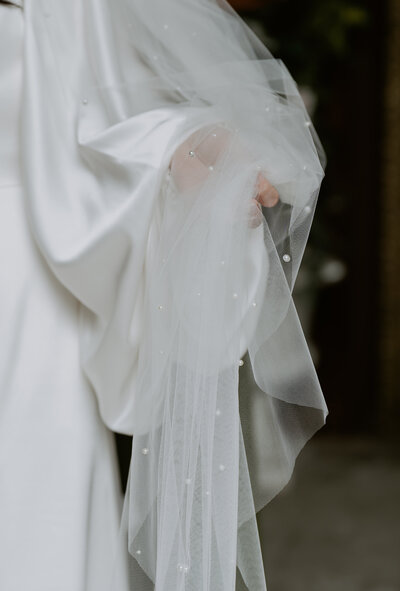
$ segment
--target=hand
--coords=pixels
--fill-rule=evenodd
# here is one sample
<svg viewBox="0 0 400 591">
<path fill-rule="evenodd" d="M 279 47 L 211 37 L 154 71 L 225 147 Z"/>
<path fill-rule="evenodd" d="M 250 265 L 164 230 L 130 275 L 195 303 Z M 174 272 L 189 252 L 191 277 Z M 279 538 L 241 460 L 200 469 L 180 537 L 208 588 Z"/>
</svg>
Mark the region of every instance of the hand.
<svg viewBox="0 0 400 591">
<path fill-rule="evenodd" d="M 275 187 L 271 184 L 265 176 L 260 172 L 257 178 L 257 188 L 258 192 L 257 197 L 252 199 L 249 215 L 249 224 L 251 228 L 259 227 L 263 220 L 263 216 L 261 206 L 268 207 L 273 207 L 279 202 L 279 194 Z"/>
<path fill-rule="evenodd" d="M 271 184 L 265 176 L 260 172 L 257 178 L 257 187 L 258 193 L 256 199 L 262 206 L 267 207 L 272 207 L 276 205 L 279 200 L 279 194 L 275 187 Z"/>
</svg>

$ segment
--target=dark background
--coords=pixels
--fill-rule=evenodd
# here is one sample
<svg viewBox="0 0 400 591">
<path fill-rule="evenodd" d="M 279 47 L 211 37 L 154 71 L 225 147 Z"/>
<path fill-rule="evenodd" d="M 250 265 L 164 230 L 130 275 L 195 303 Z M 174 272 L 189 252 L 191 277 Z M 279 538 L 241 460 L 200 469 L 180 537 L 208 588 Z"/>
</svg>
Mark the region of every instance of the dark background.
<svg viewBox="0 0 400 591">
<path fill-rule="evenodd" d="M 393 75 L 388 64 L 389 44 L 394 42 L 389 35 L 389 4 L 376 0 L 357 2 L 342 0 L 315 0 L 301 1 L 285 0 L 253 1 L 238 0 L 231 3 L 256 31 L 264 34 L 266 43 L 274 55 L 284 61 L 301 88 L 312 94 L 315 105 L 312 117 L 326 152 L 328 163 L 303 268 L 309 273 L 308 291 L 313 303 L 313 312 L 306 329 L 315 349 L 314 359 L 331 413 L 326 430 L 346 433 L 385 432 L 393 428 L 392 436 L 396 435 L 396 424 L 392 424 L 393 412 L 399 410 L 399 378 L 398 367 L 393 368 L 394 374 L 389 376 L 385 361 L 386 354 L 395 357 L 397 341 L 398 309 L 387 311 L 388 299 L 385 259 L 387 246 L 385 201 L 392 199 L 398 204 L 400 196 L 396 190 L 392 196 L 386 193 L 385 142 L 389 139 L 385 131 L 388 124 L 385 88 L 387 77 Z M 387 331 L 393 332 L 392 351 L 387 350 Z M 400 255 L 397 234 L 391 247 Z M 392 288 L 400 289 L 398 273 Z M 386 317 L 390 313 L 390 326 Z"/>
<path fill-rule="evenodd" d="M 326 425 L 300 453 L 291 483 L 258 515 L 269 591 L 400 591 L 400 456 L 399 433 L 400 405 L 400 319 L 400 0 L 354 0 L 232 0 L 233 6 L 264 41 L 276 58 L 282 58 L 309 102 L 311 115 L 327 154 L 328 164 L 301 273 L 296 284 L 295 299 L 330 412 Z"/>
</svg>

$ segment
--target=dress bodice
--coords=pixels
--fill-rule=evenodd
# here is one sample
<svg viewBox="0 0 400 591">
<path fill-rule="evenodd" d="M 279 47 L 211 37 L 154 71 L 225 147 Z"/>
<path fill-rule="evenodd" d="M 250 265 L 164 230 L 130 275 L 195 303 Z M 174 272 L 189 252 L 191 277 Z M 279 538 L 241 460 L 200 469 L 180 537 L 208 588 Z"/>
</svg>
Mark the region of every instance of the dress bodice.
<svg viewBox="0 0 400 591">
<path fill-rule="evenodd" d="M 0 131 L 0 186 L 20 183 L 19 146 L 19 128 L 20 100 L 22 80 L 23 34 L 24 25 L 22 11 L 17 9 L 13 6 L 5 4 L 0 4 Z M 17 6 L 22 6 L 22 3 L 16 0 L 12 2 Z"/>
</svg>

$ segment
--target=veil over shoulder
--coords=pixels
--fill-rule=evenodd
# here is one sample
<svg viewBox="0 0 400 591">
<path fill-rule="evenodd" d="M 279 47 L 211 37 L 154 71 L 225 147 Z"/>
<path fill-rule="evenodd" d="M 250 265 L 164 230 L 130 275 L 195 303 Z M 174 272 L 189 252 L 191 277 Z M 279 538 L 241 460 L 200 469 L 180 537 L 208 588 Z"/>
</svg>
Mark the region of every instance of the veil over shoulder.
<svg viewBox="0 0 400 591">
<path fill-rule="evenodd" d="M 82 303 L 80 330 L 81 364 L 97 395 L 103 420 L 113 430 L 133 435 L 132 459 L 121 528 L 121 545 L 111 589 L 124 590 L 126 582 L 136 591 L 233 591 L 238 584 L 251 591 L 266 589 L 255 514 L 289 481 L 297 455 L 308 439 L 326 422 L 327 408 L 291 296 L 309 232 L 325 165 L 324 153 L 292 77 L 224 0 L 25 0 L 26 25 L 24 118 L 24 168 L 28 214 L 37 243 L 56 276 Z M 260 172 L 277 188 L 281 199 L 254 222 L 252 210 Z M 261 399 L 257 422 L 264 422 L 261 441 L 251 428 L 252 397 Z M 263 456 L 262 478 L 255 468 Z M 244 396 L 237 396 L 240 382 Z"/>
</svg>

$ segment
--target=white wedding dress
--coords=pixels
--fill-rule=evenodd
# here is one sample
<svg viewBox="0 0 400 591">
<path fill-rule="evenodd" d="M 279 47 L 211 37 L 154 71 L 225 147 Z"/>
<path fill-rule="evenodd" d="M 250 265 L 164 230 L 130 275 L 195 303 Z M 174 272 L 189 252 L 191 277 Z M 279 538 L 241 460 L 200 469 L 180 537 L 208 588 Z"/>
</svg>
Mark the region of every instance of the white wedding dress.
<svg viewBox="0 0 400 591">
<path fill-rule="evenodd" d="M 267 590 L 255 514 L 289 481 L 298 453 L 310 437 L 325 423 L 327 408 L 292 299 L 292 291 L 305 248 L 323 175 L 324 155 L 294 80 L 280 61 L 275 59 L 224 0 L 27 0 L 13 0 L 12 5 L 0 3 L 0 339 L 0 591 L 235 591 L 239 570 L 245 591 Z M 132 457 L 123 510 L 112 431 L 133 435 Z M 255 202 L 266 178 L 280 198 L 263 213 Z M 245 405 L 238 397 L 239 376 L 249 375 Z M 255 391 L 258 399 L 256 429 L 251 419 Z"/>
<path fill-rule="evenodd" d="M 108 591 L 120 519 L 121 497 L 113 437 L 100 418 L 94 393 L 80 367 L 78 345 L 78 313 L 80 304 L 55 278 L 35 245 L 26 218 L 21 184 L 19 122 L 24 22 L 22 10 L 16 6 L 0 5 L 0 351 L 0 591 Z"/>
</svg>

